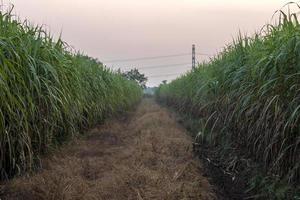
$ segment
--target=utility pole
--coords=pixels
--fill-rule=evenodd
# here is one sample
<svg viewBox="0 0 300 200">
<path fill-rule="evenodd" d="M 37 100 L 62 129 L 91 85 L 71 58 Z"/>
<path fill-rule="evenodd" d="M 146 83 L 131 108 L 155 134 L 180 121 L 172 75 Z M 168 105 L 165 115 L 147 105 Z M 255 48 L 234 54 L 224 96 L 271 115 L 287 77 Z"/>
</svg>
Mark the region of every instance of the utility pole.
<svg viewBox="0 0 300 200">
<path fill-rule="evenodd" d="M 192 69 L 195 69 L 196 62 L 195 57 L 195 53 L 196 55 L 195 50 L 195 46 L 193 43 L 192 48 Z"/>
</svg>

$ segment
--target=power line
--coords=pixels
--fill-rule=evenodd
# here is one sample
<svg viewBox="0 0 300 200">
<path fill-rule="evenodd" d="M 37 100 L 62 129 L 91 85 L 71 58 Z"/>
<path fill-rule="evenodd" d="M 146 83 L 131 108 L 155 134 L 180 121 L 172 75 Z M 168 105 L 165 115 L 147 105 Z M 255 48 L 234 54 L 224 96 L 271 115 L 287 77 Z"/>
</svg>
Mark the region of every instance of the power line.
<svg viewBox="0 0 300 200">
<path fill-rule="evenodd" d="M 176 57 L 183 56 L 192 55 L 189 53 L 187 54 L 178 54 L 168 55 L 160 56 L 146 57 L 142 57 L 136 58 L 124 59 L 114 60 L 102 61 L 105 63 L 123 62 L 134 61 L 145 60 L 158 59 L 163 58 Z"/>
<path fill-rule="evenodd" d="M 214 56 L 214 55 L 202 53 L 196 53 L 196 55 L 207 56 Z"/>
<path fill-rule="evenodd" d="M 147 69 L 151 68 L 152 69 L 164 67 L 173 67 L 185 65 L 191 65 L 191 63 L 178 63 L 180 64 L 175 64 L 161 65 L 150 66 L 140 67 L 135 67 L 131 68 L 131 69 L 135 68 L 140 69 Z M 130 69 L 125 69 L 125 70 L 129 70 Z"/>
<path fill-rule="evenodd" d="M 126 59 L 119 59 L 113 60 L 101 61 L 104 63 L 108 63 L 125 62 L 133 61 L 148 60 L 156 59 L 167 58 L 174 57 L 189 56 L 193 54 L 189 53 L 182 53 L 184 54 L 179 54 L 167 55 L 161 56 L 145 57 L 134 58 Z M 197 55 L 208 56 L 213 56 L 208 54 L 203 53 L 197 53 Z"/>
<path fill-rule="evenodd" d="M 169 76 L 180 75 L 184 73 L 174 73 L 170 74 L 158 75 L 150 76 L 146 76 L 151 78 L 160 77 L 164 77 Z"/>
</svg>

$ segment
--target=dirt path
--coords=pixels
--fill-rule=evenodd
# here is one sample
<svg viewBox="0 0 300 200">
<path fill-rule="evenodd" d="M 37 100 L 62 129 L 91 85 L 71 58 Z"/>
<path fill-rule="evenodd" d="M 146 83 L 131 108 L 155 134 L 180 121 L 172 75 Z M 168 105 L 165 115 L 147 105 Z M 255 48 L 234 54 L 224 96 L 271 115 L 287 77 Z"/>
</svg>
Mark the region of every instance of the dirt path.
<svg viewBox="0 0 300 200">
<path fill-rule="evenodd" d="M 215 199 L 211 187 L 206 178 L 201 175 L 202 168 L 198 159 L 193 157 L 191 150 L 191 140 L 182 127 L 178 125 L 174 117 L 165 109 L 157 105 L 153 100 L 145 99 L 129 119 L 119 119 L 111 120 L 100 126 L 90 131 L 89 135 L 83 140 L 76 141 L 53 156 L 43 161 L 43 170 L 35 175 L 16 179 L 8 183 L 0 189 L 0 199 L 45 199 L 58 200 L 89 199 L 118 200 L 133 199 L 140 200 L 155 199 L 159 200 L 164 199 L 170 200 L 185 199 L 193 199 L 206 200 Z"/>
</svg>

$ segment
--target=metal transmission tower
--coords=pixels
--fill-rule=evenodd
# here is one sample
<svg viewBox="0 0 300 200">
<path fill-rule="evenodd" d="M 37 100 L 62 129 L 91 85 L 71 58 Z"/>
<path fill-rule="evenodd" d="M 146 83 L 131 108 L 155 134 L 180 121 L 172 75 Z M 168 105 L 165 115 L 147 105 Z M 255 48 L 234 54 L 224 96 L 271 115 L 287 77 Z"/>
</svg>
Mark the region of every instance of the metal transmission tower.
<svg viewBox="0 0 300 200">
<path fill-rule="evenodd" d="M 192 48 L 192 69 L 195 69 L 196 62 L 195 57 L 195 53 L 196 55 L 195 50 L 195 46 L 193 43 Z"/>
</svg>

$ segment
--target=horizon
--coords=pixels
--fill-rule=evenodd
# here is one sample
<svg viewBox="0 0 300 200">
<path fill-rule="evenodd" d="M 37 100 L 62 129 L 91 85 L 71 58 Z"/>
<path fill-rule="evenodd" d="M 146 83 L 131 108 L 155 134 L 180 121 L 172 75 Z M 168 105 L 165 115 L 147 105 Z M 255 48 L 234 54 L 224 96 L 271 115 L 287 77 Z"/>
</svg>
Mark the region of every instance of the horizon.
<svg viewBox="0 0 300 200">
<path fill-rule="evenodd" d="M 23 20 L 27 19 L 34 24 L 42 24 L 56 39 L 61 33 L 62 39 L 77 50 L 97 59 L 108 67 L 115 70 L 119 68 L 123 70 L 137 68 L 148 77 L 147 87 L 157 86 L 164 80 L 170 81 L 191 69 L 191 52 L 192 44 L 196 44 L 196 53 L 205 55 L 197 55 L 197 61 L 201 63 L 209 59 L 209 55 L 213 56 L 219 52 L 237 36 L 239 31 L 251 36 L 265 24 L 270 23 L 273 13 L 282 7 L 288 1 L 254 0 L 250 2 L 234 0 L 220 1 L 214 0 L 210 1 L 184 0 L 167 0 L 163 1 L 155 0 L 150 2 L 145 0 L 128 0 L 124 1 L 116 0 L 107 1 L 101 0 L 74 1 L 68 0 L 47 0 L 41 1 L 29 0 L 25 2 L 21 0 L 4 1 L 4 5 L 12 3 L 14 7 L 14 13 Z M 138 59 L 142 58 L 173 55 L 189 54 L 175 57 L 168 57 L 157 59 Z M 106 62 L 112 60 L 122 60 L 114 63 Z M 137 59 L 137 61 L 123 61 L 129 59 Z"/>
</svg>

